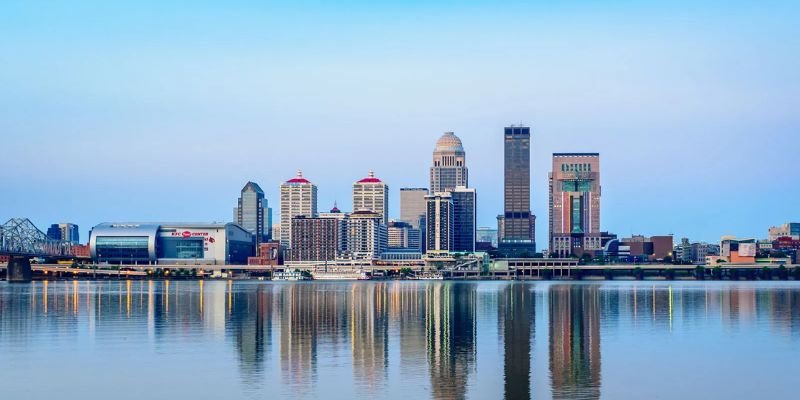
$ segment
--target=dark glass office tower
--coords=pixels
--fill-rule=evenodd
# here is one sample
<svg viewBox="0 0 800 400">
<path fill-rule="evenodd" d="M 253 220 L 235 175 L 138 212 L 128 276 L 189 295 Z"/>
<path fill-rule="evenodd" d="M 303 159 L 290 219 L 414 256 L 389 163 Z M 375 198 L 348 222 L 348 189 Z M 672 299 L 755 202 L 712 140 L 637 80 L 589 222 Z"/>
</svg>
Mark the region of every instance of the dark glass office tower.
<svg viewBox="0 0 800 400">
<path fill-rule="evenodd" d="M 236 223 L 254 235 L 256 248 L 265 240 L 265 209 L 267 209 L 267 201 L 262 190 L 259 185 L 253 182 L 248 182 L 241 190 L 241 195 L 238 201 L 238 206 L 234 208 L 234 222 Z"/>
<path fill-rule="evenodd" d="M 504 214 L 498 217 L 498 227 L 501 238 L 499 245 L 501 252 L 510 257 L 515 256 L 533 256 L 536 250 L 534 232 L 535 218 L 530 209 L 530 196 L 531 192 L 530 179 L 530 161 L 531 139 L 529 127 L 513 126 L 504 128 Z"/>
<path fill-rule="evenodd" d="M 451 251 L 458 252 L 475 252 L 476 232 L 476 190 L 473 188 L 468 188 L 461 186 L 457 186 L 451 193 L 453 204 L 454 217 L 453 226 L 453 246 Z"/>
</svg>

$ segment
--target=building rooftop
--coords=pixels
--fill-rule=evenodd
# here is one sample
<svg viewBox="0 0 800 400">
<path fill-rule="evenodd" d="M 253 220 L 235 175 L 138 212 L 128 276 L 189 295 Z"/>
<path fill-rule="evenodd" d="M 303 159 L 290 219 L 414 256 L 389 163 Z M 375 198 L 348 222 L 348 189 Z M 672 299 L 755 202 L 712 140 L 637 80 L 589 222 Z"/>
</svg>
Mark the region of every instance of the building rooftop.
<svg viewBox="0 0 800 400">
<path fill-rule="evenodd" d="M 301 170 L 297 170 L 297 173 L 295 177 L 291 179 L 290 179 L 285 183 L 295 183 L 310 184 L 311 182 L 307 179 L 303 177 L 302 172 Z"/>
<path fill-rule="evenodd" d="M 257 183 L 250 181 L 248 181 L 241 191 L 243 192 L 248 191 L 252 191 L 260 194 L 264 194 L 263 190 L 260 187 Z"/>
<path fill-rule="evenodd" d="M 382 183 L 382 181 L 374 176 L 374 173 L 371 169 L 368 173 L 368 176 L 356 182 L 359 183 Z"/>
<path fill-rule="evenodd" d="M 553 153 L 553 157 L 597 157 L 601 154 L 597 153 Z"/>
<path fill-rule="evenodd" d="M 462 142 L 453 132 L 445 132 L 438 140 L 434 152 L 449 152 L 464 153 L 464 150 Z"/>
</svg>

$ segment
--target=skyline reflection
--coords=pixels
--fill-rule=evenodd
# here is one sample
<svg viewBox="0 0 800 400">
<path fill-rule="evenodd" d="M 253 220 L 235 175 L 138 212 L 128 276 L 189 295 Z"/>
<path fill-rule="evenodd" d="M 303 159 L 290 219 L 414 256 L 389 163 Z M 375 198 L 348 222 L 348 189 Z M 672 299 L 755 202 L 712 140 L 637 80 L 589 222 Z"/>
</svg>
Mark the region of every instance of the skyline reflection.
<svg viewBox="0 0 800 400">
<path fill-rule="evenodd" d="M 220 393 L 235 398 L 271 393 L 281 397 L 424 397 L 436 399 L 500 398 L 517 399 L 544 393 L 555 399 L 618 397 L 649 394 L 647 386 L 635 391 L 619 386 L 636 376 L 644 383 L 682 376 L 680 369 L 697 362 L 723 369 L 730 365 L 715 365 L 713 357 L 698 358 L 704 350 L 720 358 L 731 354 L 754 355 L 766 348 L 783 356 L 788 367 L 800 353 L 800 287 L 787 283 L 770 285 L 709 283 L 550 283 L 422 281 L 278 283 L 215 281 L 56 281 L 20 285 L 0 284 L 0 351 L 9 356 L 0 361 L 0 372 L 25 373 L 21 365 L 49 373 L 45 364 L 35 368 L 19 357 L 46 349 L 54 354 L 66 353 L 89 370 L 108 358 L 133 361 L 105 366 L 118 372 L 111 381 L 126 382 L 126 368 L 146 368 L 181 377 L 182 370 L 159 365 L 158 359 L 178 363 L 169 357 L 199 358 L 185 368 L 221 374 L 237 381 L 236 391 Z M 701 351 L 683 354 L 683 358 L 648 364 L 652 358 L 702 344 Z M 782 372 L 771 358 L 769 371 L 778 375 Z M 758 366 L 757 362 L 742 360 L 737 367 Z M 685 386 L 663 389 L 679 395 Z M 716 390 L 736 392 L 736 384 Z M 545 353 L 534 351 L 539 340 Z M 647 364 L 649 372 L 635 368 Z M 203 394 L 220 390 L 208 387 Z M 547 381 L 533 379 L 538 376 L 548 377 Z"/>
</svg>

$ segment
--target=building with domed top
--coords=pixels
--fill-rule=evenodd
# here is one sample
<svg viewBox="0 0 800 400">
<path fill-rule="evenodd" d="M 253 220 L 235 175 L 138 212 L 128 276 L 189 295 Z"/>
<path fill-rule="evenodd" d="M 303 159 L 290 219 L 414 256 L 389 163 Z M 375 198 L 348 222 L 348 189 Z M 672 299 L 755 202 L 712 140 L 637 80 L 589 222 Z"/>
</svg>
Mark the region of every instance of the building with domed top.
<svg viewBox="0 0 800 400">
<path fill-rule="evenodd" d="M 380 179 L 374 176 L 374 172 L 370 170 L 367 177 L 361 179 L 353 184 L 353 212 L 364 211 L 371 211 L 377 213 L 381 218 L 383 224 L 388 226 L 388 201 L 389 187 Z"/>
<path fill-rule="evenodd" d="M 299 216 L 303 216 L 311 218 L 317 217 L 317 186 L 312 183 L 302 175 L 302 171 L 298 170 L 296 176 L 281 184 L 280 189 L 280 215 L 281 219 L 280 224 L 280 244 L 286 249 L 291 248 L 291 240 L 292 218 Z"/>
<path fill-rule="evenodd" d="M 452 132 L 445 132 L 437 141 L 433 154 L 433 164 L 430 170 L 430 193 L 447 192 L 454 190 L 458 186 L 468 187 L 468 169 L 466 166 L 466 161 L 465 152 L 461 140 Z"/>
<path fill-rule="evenodd" d="M 434 215 L 428 214 L 426 220 L 431 221 L 445 217 L 451 218 L 449 222 L 439 221 L 440 228 L 426 229 L 427 233 L 440 232 L 444 229 L 449 230 L 444 237 L 448 240 L 439 240 L 441 246 L 436 250 L 445 250 L 453 252 L 475 252 L 476 212 L 476 189 L 468 187 L 468 169 L 466 165 L 466 154 L 461 140 L 452 132 L 445 132 L 437 141 L 433 154 L 433 163 L 430 169 L 430 192 L 432 196 L 428 201 L 437 199 L 437 194 L 449 194 L 448 198 L 453 208 L 450 212 Z M 426 239 L 426 244 L 431 244 L 434 238 Z"/>
</svg>

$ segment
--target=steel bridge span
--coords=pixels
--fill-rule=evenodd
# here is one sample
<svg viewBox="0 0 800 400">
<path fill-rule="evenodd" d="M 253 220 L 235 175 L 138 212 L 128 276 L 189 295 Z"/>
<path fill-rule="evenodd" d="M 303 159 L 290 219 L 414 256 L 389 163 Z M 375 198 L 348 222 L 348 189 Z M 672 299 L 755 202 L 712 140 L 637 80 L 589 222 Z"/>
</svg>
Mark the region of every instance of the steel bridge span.
<svg viewBox="0 0 800 400">
<path fill-rule="evenodd" d="M 50 239 L 27 218 L 12 218 L 0 226 L 0 256 L 8 256 L 7 277 L 8 282 L 27 282 L 31 280 L 32 275 L 30 263 L 30 259 L 35 257 L 54 258 L 64 258 L 73 256 L 72 243 Z"/>
</svg>

